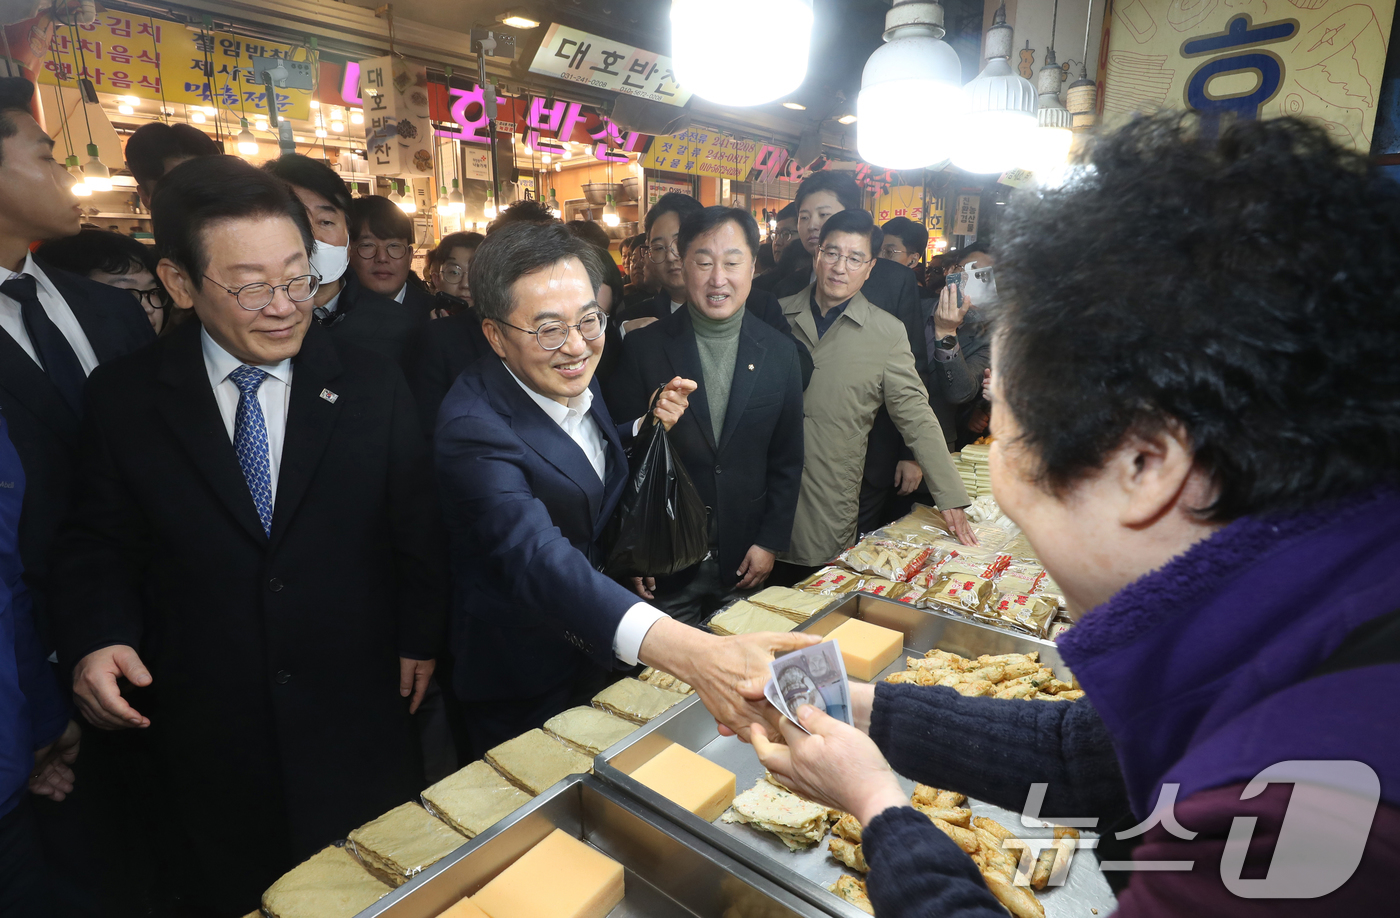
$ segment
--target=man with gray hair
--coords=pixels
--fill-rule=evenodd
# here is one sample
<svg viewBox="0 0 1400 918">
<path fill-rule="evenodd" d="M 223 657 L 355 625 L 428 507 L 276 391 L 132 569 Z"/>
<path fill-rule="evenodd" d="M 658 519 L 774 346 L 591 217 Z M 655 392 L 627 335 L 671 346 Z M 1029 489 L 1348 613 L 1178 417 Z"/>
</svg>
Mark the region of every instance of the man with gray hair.
<svg viewBox="0 0 1400 918">
<path fill-rule="evenodd" d="M 440 408 L 435 440 L 437 471 L 449 534 L 454 585 L 450 640 L 457 660 L 454 682 L 475 756 L 596 694 L 616 669 L 647 663 L 690 683 L 723 726 L 746 735 L 750 725 L 766 718 L 759 702 L 771 655 L 816 642 L 811 636 L 766 634 L 721 638 L 677 622 L 598 570 L 605 557 L 599 538 L 620 499 L 629 476 L 623 445 L 646 423 L 676 424 L 697 384 L 678 375 L 663 386 L 653 415 L 614 424 L 593 378 L 604 348 L 607 317 L 595 299 L 601 273 L 596 250 L 558 225 L 517 224 L 492 232 L 477 250 L 470 269 L 470 285 L 486 338 L 498 359 L 484 358 L 460 375 Z"/>
</svg>

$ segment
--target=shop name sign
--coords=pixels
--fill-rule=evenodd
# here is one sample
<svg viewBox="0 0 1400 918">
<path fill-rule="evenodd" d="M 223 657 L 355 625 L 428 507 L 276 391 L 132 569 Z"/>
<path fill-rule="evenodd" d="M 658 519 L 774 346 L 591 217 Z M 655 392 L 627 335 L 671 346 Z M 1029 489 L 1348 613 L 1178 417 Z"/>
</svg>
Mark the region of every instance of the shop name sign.
<svg viewBox="0 0 1400 918">
<path fill-rule="evenodd" d="M 591 144 L 593 156 L 599 161 L 622 163 L 628 161 L 625 152 L 636 152 L 648 135 L 621 130 L 611 119 L 586 109 L 579 103 L 547 100 L 539 96 L 525 99 L 498 98 L 497 131 L 509 129 L 512 134 L 522 121 L 526 142 L 533 151 L 563 154 L 562 142 L 574 140 L 576 130 L 581 131 Z M 448 91 L 451 121 L 458 125 L 456 130 L 437 129 L 436 136 L 487 145 L 490 141 L 488 116 L 485 109 L 483 88 L 478 85 L 469 90 L 453 88 Z M 516 119 L 507 123 L 506 118 Z"/>
<path fill-rule="evenodd" d="M 1326 123 L 1331 138 L 1355 149 L 1369 151 L 1395 4 L 1394 0 L 1365 0 L 1347 5 L 1307 0 L 1296 0 L 1282 10 L 1258 8 L 1253 16 L 1234 5 L 1211 0 L 1186 5 L 1180 0 L 1117 0 L 1112 4 L 1104 76 L 1103 111 L 1106 126 L 1122 121 L 1138 111 L 1181 107 L 1199 112 L 1206 130 L 1216 130 L 1222 116 L 1245 120 L 1294 115 Z"/>
<path fill-rule="evenodd" d="M 555 23 L 549 28 L 529 67 L 531 72 L 593 87 L 683 107 L 692 95 L 677 84 L 670 57 Z"/>
</svg>

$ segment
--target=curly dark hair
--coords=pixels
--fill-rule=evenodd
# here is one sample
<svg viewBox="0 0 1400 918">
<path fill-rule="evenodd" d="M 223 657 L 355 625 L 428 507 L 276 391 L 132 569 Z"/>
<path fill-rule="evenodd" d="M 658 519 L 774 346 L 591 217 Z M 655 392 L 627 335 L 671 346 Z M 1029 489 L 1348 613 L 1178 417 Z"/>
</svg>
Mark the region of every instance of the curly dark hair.
<svg viewBox="0 0 1400 918">
<path fill-rule="evenodd" d="M 1056 190 L 1021 190 L 1009 202 L 998 236 L 997 370 L 1001 397 L 1014 413 L 1045 488 L 1059 494 L 1101 467 L 1126 436 L 1178 425 L 1189 437 L 1198 466 L 1212 477 L 1219 495 L 1200 515 L 1217 522 L 1307 506 L 1396 480 L 1400 454 L 1400 186 L 1369 168 L 1363 157 L 1335 146 L 1321 128 L 1292 118 L 1238 123 L 1207 141 L 1192 115 L 1141 117 L 1096 142 L 1080 175 Z"/>
</svg>

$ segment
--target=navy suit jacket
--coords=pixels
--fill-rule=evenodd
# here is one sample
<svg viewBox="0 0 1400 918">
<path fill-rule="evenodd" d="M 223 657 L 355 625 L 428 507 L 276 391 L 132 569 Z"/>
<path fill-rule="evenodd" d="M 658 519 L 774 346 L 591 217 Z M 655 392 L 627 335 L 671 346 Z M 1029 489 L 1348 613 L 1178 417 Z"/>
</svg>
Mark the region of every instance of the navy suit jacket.
<svg viewBox="0 0 1400 918">
<path fill-rule="evenodd" d="M 590 414 L 604 433 L 607 451 L 607 480 L 601 480 L 578 445 L 522 389 L 501 361 L 487 358 L 463 371 L 441 405 L 435 437 L 435 457 L 445 520 L 449 531 L 453 590 L 450 638 L 456 661 L 454 681 L 458 696 L 467 701 L 520 700 L 541 695 L 575 678 L 589 667 L 615 668 L 613 641 L 619 622 L 639 597 L 596 569 L 605 561 L 599 541 L 629 478 L 622 431 L 610 418 L 596 378 L 590 385 L 594 398 Z"/>
</svg>

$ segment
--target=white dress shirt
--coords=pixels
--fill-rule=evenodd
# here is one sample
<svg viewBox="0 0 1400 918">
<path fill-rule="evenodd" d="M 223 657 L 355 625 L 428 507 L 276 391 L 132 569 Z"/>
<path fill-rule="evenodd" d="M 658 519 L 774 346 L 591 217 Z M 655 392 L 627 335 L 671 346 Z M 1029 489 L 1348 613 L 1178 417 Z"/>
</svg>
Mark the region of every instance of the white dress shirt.
<svg viewBox="0 0 1400 918">
<path fill-rule="evenodd" d="M 405 298 L 408 284 L 406 283 L 394 297 L 395 301 L 401 304 L 403 303 Z"/>
<path fill-rule="evenodd" d="M 32 253 L 27 255 L 19 272 L 5 271 L 7 281 L 25 273 L 35 278 L 37 296 L 48 317 L 65 337 L 76 355 L 85 375 L 90 374 L 99 362 L 74 313 L 50 280 L 34 261 Z M 23 321 L 20 302 L 0 293 L 0 327 L 39 365 L 38 357 Z"/>
<path fill-rule="evenodd" d="M 565 404 L 539 394 L 524 383 L 506 366 L 507 371 L 522 389 L 580 448 L 599 477 L 600 481 L 606 482 L 606 440 L 596 420 L 590 414 L 593 398 L 592 389 L 585 389 L 581 395 L 571 399 Z M 637 602 L 627 609 L 614 635 L 613 646 L 615 655 L 627 665 L 637 665 L 642 642 L 650 628 L 657 620 L 667 617 L 664 612 L 644 602 Z"/>
<path fill-rule="evenodd" d="M 271 493 L 275 502 L 279 471 L 291 391 L 292 371 L 291 359 L 286 359 L 274 365 L 263 365 L 258 367 L 268 374 L 257 391 L 257 397 L 263 416 L 267 435 Z M 227 376 L 244 364 L 230 354 L 211 338 L 207 330 L 201 329 L 201 343 L 204 362 L 217 404 L 231 442 L 234 438 L 237 407 L 241 393 L 239 387 Z"/>
</svg>

